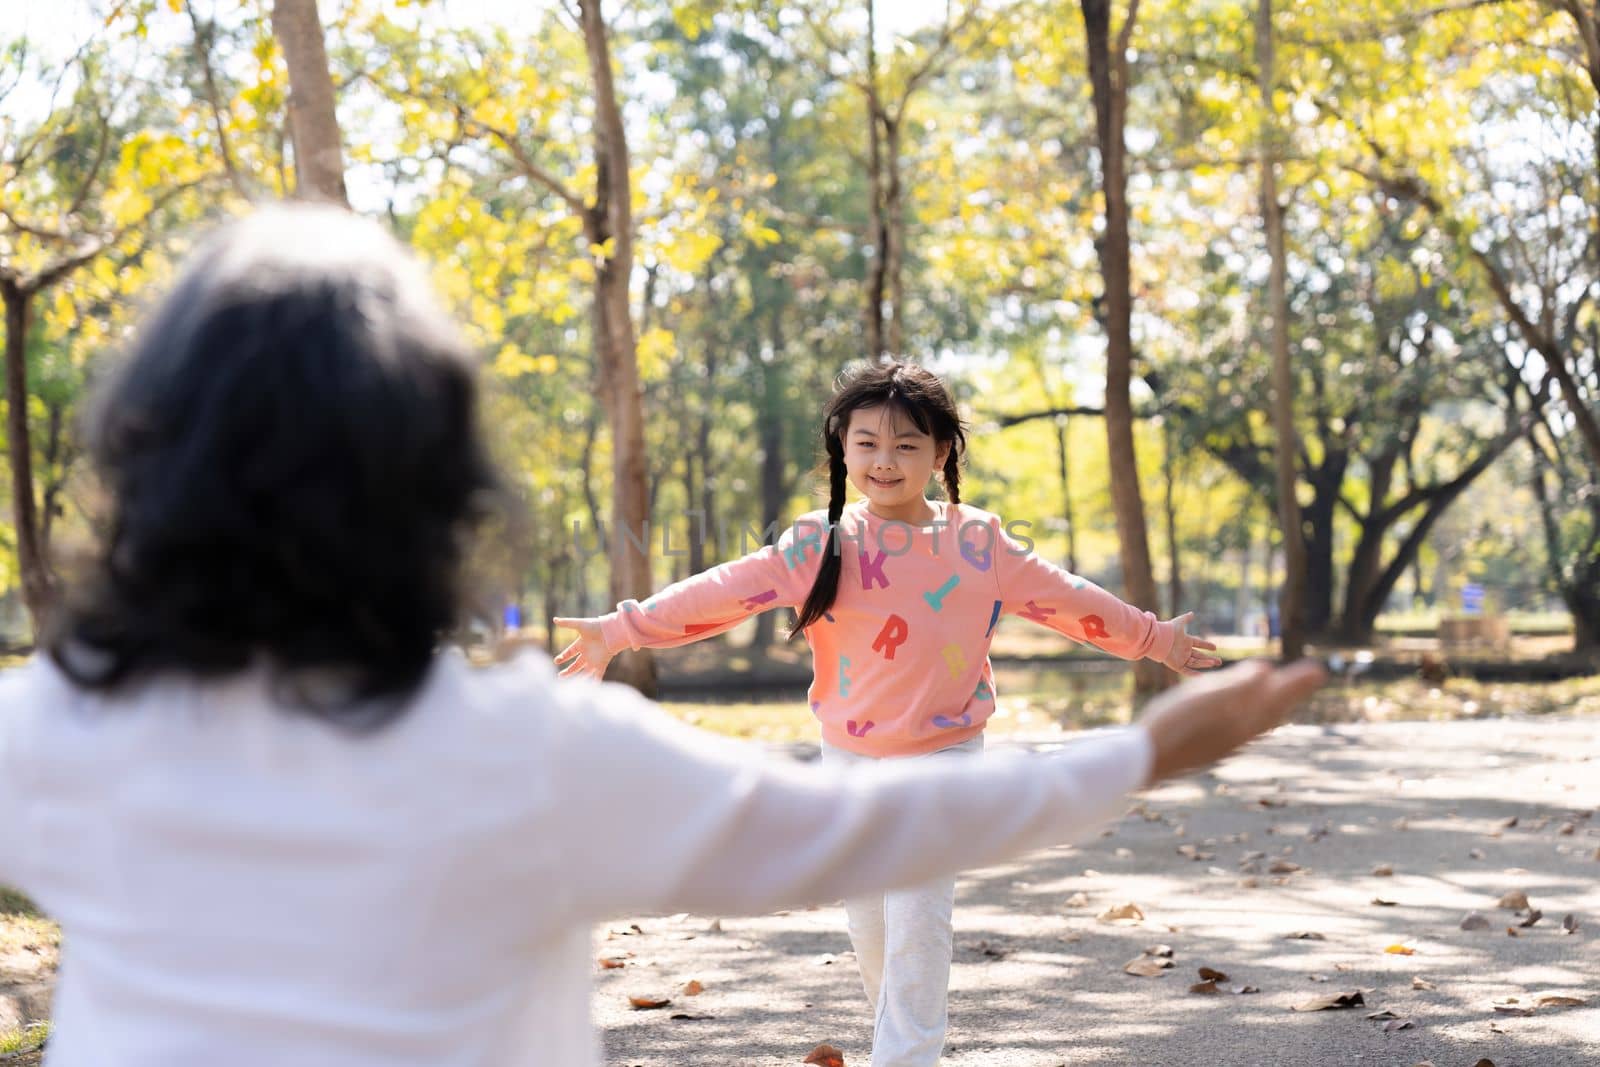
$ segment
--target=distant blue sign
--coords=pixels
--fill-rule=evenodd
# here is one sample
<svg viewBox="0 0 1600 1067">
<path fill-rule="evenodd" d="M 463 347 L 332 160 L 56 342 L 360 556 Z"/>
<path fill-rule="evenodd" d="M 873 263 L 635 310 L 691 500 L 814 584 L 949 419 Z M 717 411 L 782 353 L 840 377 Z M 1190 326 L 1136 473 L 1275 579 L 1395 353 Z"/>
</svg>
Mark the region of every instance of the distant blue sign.
<svg viewBox="0 0 1600 1067">
<path fill-rule="evenodd" d="M 1463 585 L 1461 592 L 1461 608 L 1464 613 L 1470 615 L 1482 614 L 1484 602 L 1484 588 L 1480 583 L 1468 582 Z"/>
<path fill-rule="evenodd" d="M 506 629 L 518 629 L 522 623 L 522 615 L 520 607 L 516 602 L 508 602 L 505 608 L 503 619 Z"/>
</svg>

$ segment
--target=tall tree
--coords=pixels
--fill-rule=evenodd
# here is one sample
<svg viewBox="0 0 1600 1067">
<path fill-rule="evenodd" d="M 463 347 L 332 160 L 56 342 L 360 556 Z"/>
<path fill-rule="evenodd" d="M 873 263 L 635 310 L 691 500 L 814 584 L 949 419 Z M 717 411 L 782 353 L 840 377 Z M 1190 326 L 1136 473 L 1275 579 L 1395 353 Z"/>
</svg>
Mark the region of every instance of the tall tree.
<svg viewBox="0 0 1600 1067">
<path fill-rule="evenodd" d="M 1255 43 L 1261 104 L 1260 202 L 1270 262 L 1266 309 L 1271 322 L 1271 420 L 1276 441 L 1275 458 L 1277 509 L 1283 536 L 1285 575 L 1280 597 L 1281 654 L 1286 661 L 1301 657 L 1306 639 L 1306 552 L 1297 491 L 1299 446 L 1294 421 L 1294 376 L 1290 363 L 1287 253 L 1281 205 L 1278 198 L 1277 171 L 1282 142 L 1276 115 L 1272 0 L 1258 0 Z"/>
<path fill-rule="evenodd" d="M 1130 392 L 1133 370 L 1131 266 L 1125 128 L 1129 91 L 1128 53 L 1140 0 L 1130 0 L 1122 25 L 1112 41 L 1110 0 L 1080 0 L 1086 38 L 1090 82 L 1095 108 L 1104 226 L 1098 245 L 1103 285 L 1103 325 L 1107 341 L 1105 414 L 1112 495 L 1127 600 L 1143 610 L 1159 611 L 1159 599 L 1154 579 L 1133 437 L 1134 418 Z M 1170 682 L 1165 668 L 1151 660 L 1135 664 L 1135 691 L 1146 695 L 1158 690 Z"/>
<path fill-rule="evenodd" d="M 334 89 L 316 0 L 273 0 L 273 28 L 288 69 L 290 85 L 289 108 L 297 177 L 296 194 L 302 198 L 322 200 L 348 206 L 344 177 L 342 141 L 335 108 Z"/>
<path fill-rule="evenodd" d="M 37 70 L 37 84 L 51 86 L 49 110 L 35 123 L 0 125 L 0 302 L 4 303 L 6 426 L 13 518 L 23 599 L 36 629 L 51 610 L 57 591 L 49 550 L 50 519 L 60 484 L 48 483 L 42 509 L 34 462 L 34 430 L 29 408 L 34 395 L 29 366 L 42 295 L 66 288 L 75 274 L 106 260 L 111 278 L 142 260 L 174 204 L 207 177 L 175 134 L 160 129 L 148 72 L 114 66 L 105 48 L 87 46 L 56 71 Z M 46 462 L 60 451 L 65 412 L 60 402 L 47 404 Z M 32 64 L 24 41 L 10 48 L 20 72 Z M 62 87 L 70 87 L 67 100 L 56 100 Z"/>
</svg>

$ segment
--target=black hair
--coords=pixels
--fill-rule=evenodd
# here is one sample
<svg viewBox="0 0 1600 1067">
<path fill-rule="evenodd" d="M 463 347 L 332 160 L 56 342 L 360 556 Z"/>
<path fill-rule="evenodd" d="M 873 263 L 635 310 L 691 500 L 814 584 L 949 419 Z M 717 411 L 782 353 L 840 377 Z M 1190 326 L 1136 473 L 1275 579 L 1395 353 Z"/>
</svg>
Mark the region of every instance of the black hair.
<svg viewBox="0 0 1600 1067">
<path fill-rule="evenodd" d="M 504 503 L 501 481 L 479 431 L 475 359 L 449 318 L 439 310 L 420 265 L 378 225 L 336 208 L 276 207 L 225 225 L 192 254 L 176 283 L 139 331 L 126 360 L 98 387 L 85 427 L 90 458 L 110 498 L 108 527 L 86 573 L 45 628 L 54 661 L 78 686 L 103 690 L 162 669 L 212 676 L 236 672 L 261 658 L 308 712 L 349 724 L 378 725 L 395 716 L 429 669 L 439 637 L 453 626 L 463 601 L 463 561 L 473 528 Z"/>
<path fill-rule="evenodd" d="M 888 361 L 860 363 L 846 370 L 837 381 L 834 394 L 825 409 L 821 433 L 829 475 L 828 538 L 818 574 L 790 632 L 791 640 L 824 615 L 836 601 L 842 564 L 837 528 L 845 502 L 847 478 L 843 441 L 853 410 L 887 405 L 905 416 L 921 432 L 930 435 L 938 446 L 950 446 L 940 477 L 951 504 L 960 502 L 960 466 L 966 447 L 965 427 L 951 393 L 939 377 L 914 362 Z"/>
</svg>

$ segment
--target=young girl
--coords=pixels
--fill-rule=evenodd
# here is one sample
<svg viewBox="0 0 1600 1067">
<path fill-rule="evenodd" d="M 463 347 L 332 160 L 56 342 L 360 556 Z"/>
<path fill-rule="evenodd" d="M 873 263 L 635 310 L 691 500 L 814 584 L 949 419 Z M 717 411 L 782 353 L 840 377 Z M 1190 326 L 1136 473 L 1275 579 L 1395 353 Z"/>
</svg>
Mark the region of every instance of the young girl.
<svg viewBox="0 0 1600 1067">
<path fill-rule="evenodd" d="M 1186 634 L 1187 614 L 1165 623 L 1031 553 L 994 515 L 960 503 L 960 470 L 966 436 L 954 402 L 939 378 L 917 365 L 899 362 L 861 366 L 845 376 L 823 415 L 822 439 L 829 460 L 829 510 L 806 515 L 773 545 L 666 588 L 641 605 L 630 600 L 602 619 L 556 619 L 580 635 L 557 658 L 566 675 L 600 675 L 612 655 L 623 648 L 669 648 L 725 631 L 756 612 L 785 606 L 799 609 L 794 631 L 805 635 L 815 658 L 809 705 L 821 724 L 824 761 L 838 763 L 975 752 L 995 705 L 995 683 L 987 652 L 1001 615 L 1016 614 L 1125 659 L 1152 658 L 1185 675 L 1219 665 L 1214 645 Z M 955 879 L 943 877 L 904 890 L 845 899 L 847 920 L 868 1000 L 874 1011 L 873 1067 L 927 1067 L 938 1062 L 944 1045 Z M 924 492 L 937 475 L 949 503 L 929 501 Z M 847 481 L 863 499 L 846 507 Z"/>
<path fill-rule="evenodd" d="M 296 1064 L 300 1067 L 592 1067 L 598 1062 L 588 1015 L 594 920 L 645 910 L 750 913 L 904 884 L 1079 836 L 1119 808 L 1125 791 L 1215 759 L 1276 722 L 1320 680 L 1317 669 L 1242 668 L 1161 699 L 1138 724 L 1058 755 L 851 774 L 796 765 L 680 725 L 625 688 L 558 682 L 548 660 L 535 654 L 479 671 L 437 644 L 458 623 L 469 531 L 495 501 L 497 480 L 478 431 L 473 356 L 434 305 L 421 272 L 378 226 L 330 208 L 269 211 L 229 226 L 197 251 L 89 412 L 90 454 L 110 496 L 105 546 L 45 633 L 46 654 L 0 677 L 0 881 L 28 893 L 64 930 L 49 1067 Z"/>
</svg>

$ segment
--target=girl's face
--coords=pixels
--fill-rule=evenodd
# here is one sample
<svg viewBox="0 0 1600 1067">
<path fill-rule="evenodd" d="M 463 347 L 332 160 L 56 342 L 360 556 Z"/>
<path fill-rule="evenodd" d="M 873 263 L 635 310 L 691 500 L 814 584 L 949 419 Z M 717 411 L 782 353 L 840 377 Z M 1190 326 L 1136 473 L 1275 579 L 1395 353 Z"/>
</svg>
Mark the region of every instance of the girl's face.
<svg viewBox="0 0 1600 1067">
<path fill-rule="evenodd" d="M 869 510 L 880 517 L 911 522 L 927 522 L 933 517 L 923 494 L 933 474 L 943 467 L 951 444 L 939 444 L 890 404 L 854 409 L 844 433 L 844 457 L 849 481 L 867 499 Z"/>
</svg>

